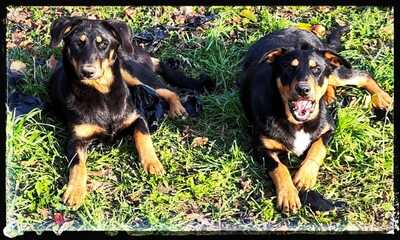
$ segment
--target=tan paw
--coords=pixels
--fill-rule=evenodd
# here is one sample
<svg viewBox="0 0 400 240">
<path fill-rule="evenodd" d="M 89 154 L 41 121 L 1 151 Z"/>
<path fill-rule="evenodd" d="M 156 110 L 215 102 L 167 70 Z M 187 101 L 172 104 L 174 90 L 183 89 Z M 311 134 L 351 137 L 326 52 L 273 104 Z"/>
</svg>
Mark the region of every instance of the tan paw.
<svg viewBox="0 0 400 240">
<path fill-rule="evenodd" d="M 169 115 L 171 118 L 175 118 L 179 117 L 186 116 L 188 115 L 185 108 L 182 105 L 180 101 L 176 101 L 172 104 L 170 104 Z"/>
<path fill-rule="evenodd" d="M 85 198 L 86 194 L 86 183 L 82 182 L 80 183 L 69 183 L 66 191 L 63 196 L 63 202 L 69 206 L 75 209 L 78 209 L 82 204 Z"/>
<path fill-rule="evenodd" d="M 287 215 L 291 213 L 295 215 L 300 208 L 302 206 L 299 198 L 297 189 L 293 186 L 288 186 L 286 187 L 281 189 L 277 191 L 277 205 L 278 209 L 282 211 L 282 213 L 287 214 Z"/>
<path fill-rule="evenodd" d="M 156 157 L 155 159 L 151 160 L 144 161 L 142 164 L 145 171 L 150 174 L 155 175 L 161 175 L 165 174 L 165 171 L 162 164 L 161 163 Z"/>
<path fill-rule="evenodd" d="M 372 106 L 375 108 L 383 109 L 387 110 L 393 102 L 393 100 L 390 95 L 383 91 L 382 91 L 378 94 L 376 94 L 372 95 L 371 100 L 372 98 Z"/>
<path fill-rule="evenodd" d="M 313 187 L 316 183 L 319 169 L 319 165 L 314 161 L 310 160 L 305 160 L 299 169 L 296 173 L 293 179 L 293 182 L 298 190 L 307 190 Z"/>
</svg>

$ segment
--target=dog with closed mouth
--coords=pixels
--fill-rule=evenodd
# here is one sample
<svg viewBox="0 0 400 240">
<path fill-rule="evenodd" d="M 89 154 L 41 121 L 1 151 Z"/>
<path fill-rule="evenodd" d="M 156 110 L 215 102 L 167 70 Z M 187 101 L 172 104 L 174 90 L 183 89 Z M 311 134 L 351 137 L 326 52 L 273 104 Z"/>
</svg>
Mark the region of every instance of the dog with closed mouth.
<svg viewBox="0 0 400 240">
<path fill-rule="evenodd" d="M 55 49 L 63 40 L 62 59 L 52 74 L 49 86 L 49 93 L 52 105 L 57 114 L 66 122 L 70 135 L 67 148 L 67 155 L 69 162 L 69 178 L 66 191 L 63 196 L 63 201 L 70 206 L 77 208 L 82 204 L 86 194 L 87 171 L 86 169 L 87 147 L 95 139 L 100 138 L 113 139 L 122 133 L 130 134 L 134 140 L 139 160 L 145 171 L 151 174 L 162 175 L 165 171 L 154 150 L 144 114 L 137 106 L 137 99 L 141 90 L 145 88 L 153 89 L 157 95 L 169 104 L 169 114 L 172 118 L 186 115 L 186 111 L 181 102 L 179 97 L 165 82 L 158 78 L 157 74 L 161 75 L 166 82 L 172 82 L 182 87 L 194 89 L 200 88 L 202 84 L 198 82 L 194 83 L 181 72 L 171 68 L 157 59 L 152 57 L 140 47 L 132 46 L 130 28 L 124 22 L 115 20 L 92 20 L 79 17 L 61 17 L 52 23 L 51 30 L 51 46 Z"/>
<path fill-rule="evenodd" d="M 260 39 L 250 47 L 243 61 L 243 76 L 240 81 L 240 98 L 246 116 L 251 126 L 252 142 L 256 158 L 264 165 L 275 186 L 277 198 L 277 206 L 284 214 L 296 213 L 301 206 L 298 191 L 311 189 L 315 185 L 319 169 L 326 155 L 326 147 L 335 130 L 335 121 L 327 110 L 327 106 L 335 100 L 335 87 L 351 85 L 366 89 L 372 96 L 372 106 L 379 109 L 388 110 L 392 103 L 392 99 L 385 91 L 381 89 L 368 73 L 353 69 L 348 61 L 336 53 L 340 46 L 340 35 L 337 30 L 331 32 L 337 39 L 331 38 L 331 43 L 324 43 L 315 35 L 311 32 L 294 28 L 289 28 L 271 33 Z M 285 163 L 288 151 L 303 159 L 298 169 L 292 177 Z"/>
</svg>

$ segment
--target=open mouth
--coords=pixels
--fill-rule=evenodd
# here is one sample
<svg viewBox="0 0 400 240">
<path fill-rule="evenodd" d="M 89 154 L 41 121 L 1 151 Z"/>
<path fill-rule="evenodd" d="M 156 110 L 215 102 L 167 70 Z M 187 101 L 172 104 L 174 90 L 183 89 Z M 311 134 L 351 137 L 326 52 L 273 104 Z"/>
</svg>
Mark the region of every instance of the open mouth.
<svg viewBox="0 0 400 240">
<path fill-rule="evenodd" d="M 313 112 L 315 108 L 315 101 L 306 99 L 300 99 L 293 101 L 289 101 L 288 103 L 290 110 L 297 121 L 299 121 L 303 122 L 308 120 Z"/>
</svg>

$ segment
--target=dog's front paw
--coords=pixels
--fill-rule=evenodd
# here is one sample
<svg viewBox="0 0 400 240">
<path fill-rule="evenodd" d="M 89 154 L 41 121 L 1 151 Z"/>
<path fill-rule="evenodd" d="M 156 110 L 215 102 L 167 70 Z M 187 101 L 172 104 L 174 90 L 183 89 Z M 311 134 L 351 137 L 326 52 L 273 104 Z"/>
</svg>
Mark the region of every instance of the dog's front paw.
<svg viewBox="0 0 400 240">
<path fill-rule="evenodd" d="M 291 213 L 294 214 L 300 209 L 301 205 L 300 198 L 299 198 L 297 189 L 293 186 L 287 186 L 287 187 L 277 190 L 277 205 L 278 209 L 282 211 L 283 213 L 287 215 Z"/>
<path fill-rule="evenodd" d="M 311 160 L 306 160 L 299 169 L 296 173 L 293 179 L 293 183 L 294 183 L 298 190 L 307 190 L 312 188 L 315 184 L 316 183 L 319 169 L 319 166 L 315 161 Z"/>
<path fill-rule="evenodd" d="M 78 209 L 82 204 L 85 198 L 87 190 L 86 187 L 86 182 L 82 181 L 80 182 L 76 182 L 68 183 L 67 189 L 63 196 L 63 202 L 69 206 L 75 209 Z"/>
<path fill-rule="evenodd" d="M 175 118 L 179 117 L 186 116 L 188 115 L 186 110 L 183 106 L 180 101 L 177 101 L 172 104 L 170 104 L 169 111 L 169 115 L 171 118 Z"/>
<path fill-rule="evenodd" d="M 372 106 L 375 108 L 387 110 L 390 107 L 393 102 L 393 100 L 390 95 L 383 91 L 379 92 L 379 93 L 372 95 Z"/>
<path fill-rule="evenodd" d="M 145 172 L 149 173 L 153 175 L 161 175 L 165 174 L 165 171 L 161 162 L 156 158 L 153 159 L 144 161 L 142 164 L 145 171 Z"/>
</svg>

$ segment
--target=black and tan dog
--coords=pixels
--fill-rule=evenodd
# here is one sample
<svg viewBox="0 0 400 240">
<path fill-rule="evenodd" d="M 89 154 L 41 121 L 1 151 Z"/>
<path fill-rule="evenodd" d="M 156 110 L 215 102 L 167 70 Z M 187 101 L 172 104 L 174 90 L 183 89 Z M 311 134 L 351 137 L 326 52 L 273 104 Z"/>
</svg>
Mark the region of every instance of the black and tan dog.
<svg viewBox="0 0 400 240">
<path fill-rule="evenodd" d="M 297 191 L 311 189 L 316 182 L 319 169 L 326 155 L 326 146 L 335 128 L 335 123 L 327 111 L 327 105 L 335 99 L 335 88 L 339 86 L 352 85 L 366 89 L 372 96 L 372 103 L 374 107 L 387 110 L 392 102 L 391 97 L 379 87 L 375 81 L 365 72 L 351 69 L 350 63 L 336 53 L 340 36 L 336 40 L 336 44 L 324 44 L 313 33 L 293 28 L 274 32 L 260 39 L 250 48 L 244 60 L 244 76 L 241 81 L 241 100 L 247 118 L 251 125 L 254 144 L 257 153 L 256 157 L 264 163 L 276 189 L 277 199 L 277 206 L 285 213 L 295 213 L 301 205 Z M 288 152 L 304 158 L 293 178 L 284 162 Z"/>
<path fill-rule="evenodd" d="M 130 30 L 124 22 L 111 20 L 92 20 L 76 17 L 62 17 L 54 22 L 51 27 L 51 47 L 57 47 L 63 39 L 62 60 L 55 70 L 50 80 L 50 93 L 52 104 L 67 123 L 71 135 L 67 149 L 67 156 L 70 161 L 69 180 L 66 192 L 63 197 L 63 201 L 72 207 L 79 207 L 83 202 L 86 192 L 87 171 L 85 166 L 87 146 L 96 138 L 113 138 L 124 130 L 132 134 L 138 154 L 139 159 L 145 171 L 151 174 L 164 174 L 163 166 L 158 159 L 153 147 L 144 113 L 139 111 L 135 103 L 132 89 L 141 86 L 151 87 L 163 99 L 169 104 L 169 116 L 174 117 L 185 115 L 186 111 L 176 93 L 166 86 L 166 84 L 157 77 L 156 73 L 160 74 L 168 81 L 179 83 L 181 87 L 194 88 L 201 86 L 200 82 L 193 83 L 180 72 L 174 70 L 152 57 L 139 47 L 134 47 L 131 42 L 131 35 Z"/>
</svg>

